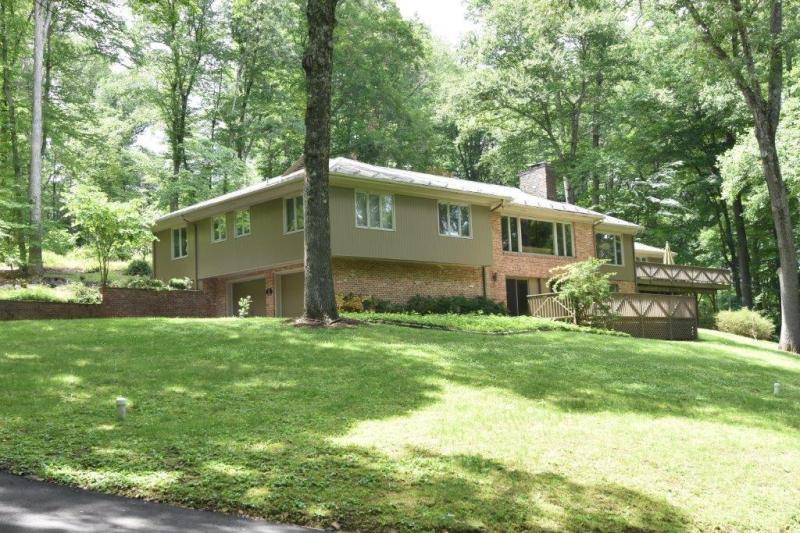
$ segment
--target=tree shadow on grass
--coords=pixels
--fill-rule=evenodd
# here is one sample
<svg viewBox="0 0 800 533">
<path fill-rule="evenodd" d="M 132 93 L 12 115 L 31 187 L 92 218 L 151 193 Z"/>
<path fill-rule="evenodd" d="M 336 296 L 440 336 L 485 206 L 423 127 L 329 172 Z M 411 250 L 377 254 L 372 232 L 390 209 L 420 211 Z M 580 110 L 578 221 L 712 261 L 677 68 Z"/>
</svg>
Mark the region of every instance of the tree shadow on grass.
<svg viewBox="0 0 800 533">
<path fill-rule="evenodd" d="M 431 530 L 681 530 L 688 519 L 668 504 L 616 485 L 583 485 L 553 473 L 522 473 L 476 455 L 446 456 L 413 449 L 403 462 L 366 447 L 331 445 L 331 438 L 344 435 L 360 422 L 408 415 L 437 401 L 443 379 L 477 387 L 502 387 L 528 398 L 542 399 L 563 410 L 611 410 L 704 418 L 703 405 L 763 417 L 796 428 L 796 414 L 776 413 L 757 394 L 738 395 L 742 385 L 766 378 L 770 370 L 735 359 L 718 361 L 684 347 L 677 356 L 666 342 L 652 349 L 639 342 L 599 336 L 594 352 L 586 354 L 586 337 L 564 334 L 493 337 L 381 327 L 329 330 L 296 329 L 264 321 L 115 320 L 70 322 L 42 333 L 34 324 L 14 324 L 2 334 L 5 352 L 28 355 L 0 361 L 0 466 L 116 493 L 226 511 L 243 512 L 280 521 L 328 526 L 335 519 L 345 528 Z M 119 394 L 130 398 L 130 414 L 123 424 L 113 419 L 113 398 Z M 796 405 L 796 397 L 786 397 L 782 406 Z M 697 388 L 708 390 L 703 400 L 697 398 Z"/>
</svg>

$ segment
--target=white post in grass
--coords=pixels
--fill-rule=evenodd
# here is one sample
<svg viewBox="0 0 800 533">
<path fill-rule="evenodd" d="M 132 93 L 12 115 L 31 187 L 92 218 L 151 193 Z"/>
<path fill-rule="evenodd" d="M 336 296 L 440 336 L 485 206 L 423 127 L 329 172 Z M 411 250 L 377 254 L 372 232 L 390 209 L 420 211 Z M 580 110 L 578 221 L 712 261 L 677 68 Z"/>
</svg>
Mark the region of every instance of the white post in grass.
<svg viewBox="0 0 800 533">
<path fill-rule="evenodd" d="M 773 391 L 774 395 L 778 395 L 780 392 L 780 383 L 776 382 L 773 386 Z"/>
<path fill-rule="evenodd" d="M 119 396 L 121 397 L 117 397 L 116 401 L 117 415 L 120 420 L 124 420 L 126 416 L 126 410 L 127 402 L 126 398 Z"/>
</svg>

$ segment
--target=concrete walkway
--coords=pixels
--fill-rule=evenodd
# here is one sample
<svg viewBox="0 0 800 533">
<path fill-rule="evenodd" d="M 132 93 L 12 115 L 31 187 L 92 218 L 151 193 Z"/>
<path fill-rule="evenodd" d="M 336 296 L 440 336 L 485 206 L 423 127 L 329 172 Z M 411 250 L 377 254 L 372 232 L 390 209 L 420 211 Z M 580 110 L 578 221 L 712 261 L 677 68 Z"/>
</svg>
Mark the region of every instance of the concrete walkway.
<svg viewBox="0 0 800 533">
<path fill-rule="evenodd" d="M 0 472 L 0 533 L 42 533 L 159 532 L 168 533 L 187 532 L 210 533 L 303 533 L 320 531 L 300 527 L 279 525 L 212 512 L 190 510 L 132 499 L 101 494 L 6 474 Z"/>
</svg>

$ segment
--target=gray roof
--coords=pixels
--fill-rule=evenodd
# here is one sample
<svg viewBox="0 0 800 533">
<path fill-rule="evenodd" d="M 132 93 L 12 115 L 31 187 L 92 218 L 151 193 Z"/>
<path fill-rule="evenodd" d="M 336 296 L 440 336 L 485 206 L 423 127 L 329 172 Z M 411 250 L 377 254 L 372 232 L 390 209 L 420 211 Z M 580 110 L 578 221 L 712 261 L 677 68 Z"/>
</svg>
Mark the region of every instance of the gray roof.
<svg viewBox="0 0 800 533">
<path fill-rule="evenodd" d="M 330 160 L 330 174 L 396 185 L 406 185 L 428 189 L 480 196 L 497 200 L 505 206 L 546 210 L 585 217 L 594 218 L 596 222 L 636 230 L 641 229 L 638 225 L 575 205 L 550 200 L 526 193 L 514 187 L 472 181 L 394 168 L 371 165 L 358 161 L 340 157 Z M 293 172 L 255 184 L 233 192 L 192 205 L 168 214 L 158 219 L 158 224 L 177 218 L 182 218 L 194 212 L 210 208 L 303 179 L 305 174 L 304 168 Z"/>
<path fill-rule="evenodd" d="M 637 241 L 634 244 L 634 248 L 636 253 L 656 255 L 657 254 L 664 255 L 665 249 L 654 246 L 648 245 Z M 673 256 L 677 252 L 671 251 Z"/>
</svg>

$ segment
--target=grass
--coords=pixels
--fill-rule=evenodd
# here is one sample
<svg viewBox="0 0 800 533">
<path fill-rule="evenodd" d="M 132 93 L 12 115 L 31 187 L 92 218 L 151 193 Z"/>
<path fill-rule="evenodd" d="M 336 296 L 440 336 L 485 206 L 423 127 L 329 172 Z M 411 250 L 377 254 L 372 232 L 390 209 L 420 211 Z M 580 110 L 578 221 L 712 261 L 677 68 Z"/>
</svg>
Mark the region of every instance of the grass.
<svg viewBox="0 0 800 533">
<path fill-rule="evenodd" d="M 560 331 L 589 332 L 609 335 L 626 336 L 618 332 L 577 326 L 570 323 L 560 322 L 527 316 L 460 314 L 435 314 L 423 315 L 412 313 L 387 313 L 368 312 L 364 313 L 343 313 L 347 317 L 369 322 L 401 325 L 466 332 L 495 334 L 514 333 L 527 333 L 549 331 Z"/>
<path fill-rule="evenodd" d="M 68 302 L 73 298 L 73 294 L 70 288 L 66 286 L 52 288 L 42 285 L 33 285 L 23 288 L 0 288 L 0 300 L 23 301 L 52 302 Z"/>
<path fill-rule="evenodd" d="M 104 491 L 303 524 L 327 526 L 337 521 L 345 530 L 462 531 L 588 530 L 605 531 L 771 531 L 800 529 L 800 359 L 777 351 L 773 345 L 704 331 L 700 342 L 677 343 L 559 331 L 500 336 L 377 325 L 329 330 L 293 328 L 276 319 L 208 320 L 123 319 L 62 322 L 28 321 L 5 323 L 0 330 L 0 468 Z M 115 396 L 126 396 L 131 404 L 127 421 L 114 420 Z M 772 396 L 772 383 L 782 382 L 782 395 Z"/>
</svg>

